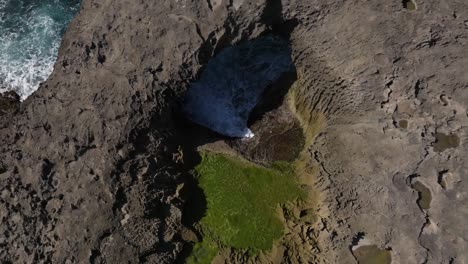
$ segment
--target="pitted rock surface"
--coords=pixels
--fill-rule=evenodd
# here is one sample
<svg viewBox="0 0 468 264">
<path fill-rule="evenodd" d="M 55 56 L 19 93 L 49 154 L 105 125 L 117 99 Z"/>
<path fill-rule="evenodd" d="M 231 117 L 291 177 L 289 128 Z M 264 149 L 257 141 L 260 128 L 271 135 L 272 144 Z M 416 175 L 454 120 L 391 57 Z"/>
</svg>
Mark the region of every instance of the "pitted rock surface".
<svg viewBox="0 0 468 264">
<path fill-rule="evenodd" d="M 84 0 L 79 13 L 71 23 L 64 37 L 52 75 L 36 92 L 22 103 L 18 112 L 7 118 L 0 117 L 0 261 L 15 263 L 172 263 L 183 258 L 183 246 L 193 241 L 184 235 L 190 228 L 182 224 L 188 170 L 180 161 L 180 137 L 187 137 L 187 131 L 177 131 L 173 114 L 179 106 L 178 100 L 214 54 L 226 46 L 273 32 L 290 39 L 300 90 L 301 106 L 326 116 L 326 126 L 309 147 L 310 157 L 319 169 L 317 185 L 323 194 L 316 228 L 307 232 L 315 234 L 316 246 L 310 249 L 315 263 L 355 263 L 350 247 L 356 234 L 362 232 L 377 247 L 389 249 L 394 263 L 465 263 L 468 259 L 467 203 L 468 101 L 468 3 L 461 1 L 448 2 L 431 0 L 417 3 L 415 11 L 406 9 L 400 1 L 239 1 L 173 1 Z M 274 262 L 311 262 L 312 257 L 291 248 L 274 258 Z M 411 186 L 413 181 L 420 181 L 430 190 L 432 198 L 429 210 L 418 207 L 418 191 Z M 438 133 L 457 136 L 460 144 L 440 151 L 434 151 Z M 216 258 L 225 262 L 242 263 L 245 256 L 229 254 Z M 273 259 L 261 258 L 265 263 Z"/>
</svg>

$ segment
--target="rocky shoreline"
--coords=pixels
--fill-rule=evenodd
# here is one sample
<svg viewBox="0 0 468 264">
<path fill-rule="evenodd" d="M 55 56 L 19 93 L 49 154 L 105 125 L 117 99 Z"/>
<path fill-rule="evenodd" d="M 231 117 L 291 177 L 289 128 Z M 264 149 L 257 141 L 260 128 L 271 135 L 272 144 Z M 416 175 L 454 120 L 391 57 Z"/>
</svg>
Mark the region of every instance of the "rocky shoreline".
<svg viewBox="0 0 468 264">
<path fill-rule="evenodd" d="M 468 75 L 468 3 L 429 1 L 415 3 L 414 11 L 402 2 L 286 1 L 174 1 L 140 2 L 84 0 L 79 13 L 71 23 L 64 37 L 53 73 L 36 92 L 19 105 L 4 95 L 0 100 L 0 258 L 4 263 L 173 263 L 184 260 L 184 248 L 198 239 L 193 230 L 182 222 L 184 208 L 191 191 L 188 185 L 191 149 L 184 149 L 186 162 L 181 162 L 181 147 L 191 133 L 179 126 L 180 100 L 192 81 L 197 79 L 209 60 L 224 47 L 271 33 L 282 36 L 290 42 L 293 60 L 297 71 L 292 104 L 313 138 L 307 149 L 308 159 L 318 170 L 313 186 L 321 192 L 316 223 L 309 229 L 296 231 L 301 239 L 309 237 L 314 263 L 356 263 L 356 256 L 351 249 L 363 241 L 389 251 L 393 263 L 464 263 L 468 260 L 467 197 Z M 295 248 L 291 246 L 277 262 L 313 262 L 307 254 L 294 257 Z M 228 263 L 243 263 L 245 257 L 234 252 L 219 260 Z M 324 121 L 322 127 L 312 127 L 319 115 Z"/>
</svg>

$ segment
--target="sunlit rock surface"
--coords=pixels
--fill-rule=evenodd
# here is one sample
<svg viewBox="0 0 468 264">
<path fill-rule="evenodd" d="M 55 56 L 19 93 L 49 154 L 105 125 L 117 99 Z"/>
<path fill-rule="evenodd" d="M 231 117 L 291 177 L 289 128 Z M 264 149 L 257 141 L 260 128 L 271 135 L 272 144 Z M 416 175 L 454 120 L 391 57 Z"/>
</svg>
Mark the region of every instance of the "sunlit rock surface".
<svg viewBox="0 0 468 264">
<path fill-rule="evenodd" d="M 0 263 L 176 263 L 184 260 L 185 249 L 200 239 L 181 220 L 194 211 L 184 210 L 189 191 L 190 148 L 183 148 L 183 141 L 193 142 L 193 131 L 178 129 L 173 112 L 180 110 L 179 103 L 193 80 L 199 80 L 209 60 L 225 47 L 264 35 L 281 27 L 280 23 L 292 21 L 289 32 L 279 32 L 288 38 L 297 75 L 292 102 L 307 123 L 318 112 L 326 124 L 304 153 L 305 168 L 317 174 L 309 181 L 322 191 L 319 210 L 307 210 L 317 221 L 301 228 L 293 218 L 285 223 L 288 245 L 270 251 L 271 255 L 247 260 L 249 254 L 228 249 L 216 259 L 223 263 L 357 263 L 350 247 L 356 234 L 363 233 L 377 248 L 390 250 L 392 263 L 464 263 L 468 258 L 468 236 L 465 223 L 468 216 L 467 176 L 468 130 L 468 81 L 466 52 L 468 48 L 468 1 L 418 1 L 415 10 L 408 9 L 399 1 L 320 1 L 316 0 L 278 1 L 151 1 L 83 0 L 80 13 L 70 23 L 60 47 L 54 70 L 45 83 L 21 104 L 19 112 L 0 116 Z M 410 185 L 417 181 L 423 183 L 431 193 L 430 208 L 421 210 L 418 204 L 419 192 Z M 291 211 L 291 216 L 304 219 L 304 211 Z"/>
</svg>

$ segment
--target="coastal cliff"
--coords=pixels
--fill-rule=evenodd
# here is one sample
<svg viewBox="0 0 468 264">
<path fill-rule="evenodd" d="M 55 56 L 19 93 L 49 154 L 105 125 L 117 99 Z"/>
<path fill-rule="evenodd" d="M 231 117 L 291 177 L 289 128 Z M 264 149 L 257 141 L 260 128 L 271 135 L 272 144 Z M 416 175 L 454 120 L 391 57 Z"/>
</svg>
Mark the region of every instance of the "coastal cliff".
<svg viewBox="0 0 468 264">
<path fill-rule="evenodd" d="M 309 162 L 318 169 L 313 184 L 320 193 L 316 222 L 295 231 L 317 263 L 354 263 L 358 257 L 351 248 L 363 240 L 389 252 L 394 263 L 463 263 L 468 260 L 468 236 L 464 222 L 468 214 L 467 180 L 468 94 L 468 3 L 429 1 L 417 3 L 411 8 L 399 1 L 364 2 L 328 1 L 252 1 L 248 0 L 164 1 L 83 0 L 80 11 L 68 26 L 51 76 L 16 109 L 0 116 L 0 260 L 13 263 L 172 263 L 184 260 L 186 246 L 200 239 L 193 228 L 183 223 L 186 204 L 190 196 L 190 164 L 180 161 L 181 147 L 190 136 L 180 125 L 180 101 L 192 82 L 198 78 L 210 59 L 226 47 L 267 34 L 277 34 L 289 42 L 298 78 L 292 86 L 292 102 L 303 125 L 312 119 L 312 113 L 322 117 L 324 124 L 308 143 L 306 154 Z M 311 257 L 292 247 L 286 249 L 278 262 L 312 262 Z M 221 262 L 242 263 L 248 257 L 233 253 L 214 259 Z M 421 205 L 423 196 L 430 204 Z"/>
</svg>

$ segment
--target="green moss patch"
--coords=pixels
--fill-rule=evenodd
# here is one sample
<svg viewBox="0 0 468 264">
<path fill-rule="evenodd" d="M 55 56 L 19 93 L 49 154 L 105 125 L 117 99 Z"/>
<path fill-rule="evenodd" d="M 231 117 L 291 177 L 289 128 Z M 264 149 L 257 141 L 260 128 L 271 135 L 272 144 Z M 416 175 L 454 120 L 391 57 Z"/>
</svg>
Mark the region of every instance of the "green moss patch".
<svg viewBox="0 0 468 264">
<path fill-rule="evenodd" d="M 211 263 L 214 257 L 217 255 L 218 251 L 217 245 L 212 241 L 209 239 L 205 239 L 201 242 L 199 242 L 195 244 L 191 254 L 186 260 L 186 264 L 204 264 Z"/>
<path fill-rule="evenodd" d="M 240 249 L 248 249 L 253 251 L 270 249 L 274 241 L 283 235 L 283 224 L 279 217 L 278 206 L 292 200 L 304 198 L 306 194 L 300 189 L 292 166 L 287 163 L 276 164 L 273 168 L 266 168 L 258 166 L 247 161 L 220 154 L 210 153 L 202 153 L 202 162 L 195 168 L 199 176 L 198 181 L 205 194 L 207 202 L 207 212 L 200 222 L 205 239 L 217 240 L 220 245 Z"/>
</svg>

